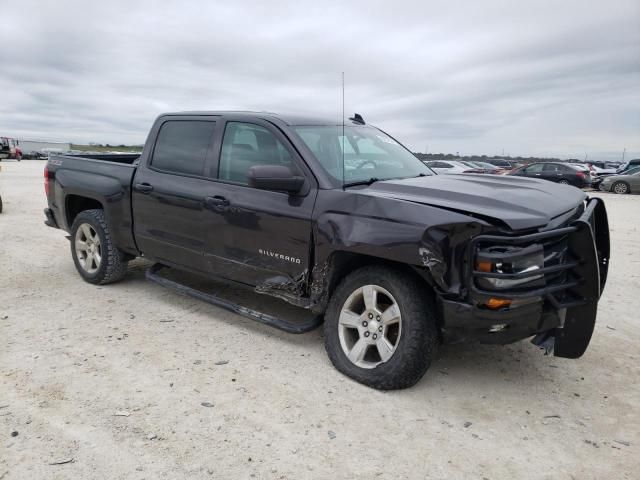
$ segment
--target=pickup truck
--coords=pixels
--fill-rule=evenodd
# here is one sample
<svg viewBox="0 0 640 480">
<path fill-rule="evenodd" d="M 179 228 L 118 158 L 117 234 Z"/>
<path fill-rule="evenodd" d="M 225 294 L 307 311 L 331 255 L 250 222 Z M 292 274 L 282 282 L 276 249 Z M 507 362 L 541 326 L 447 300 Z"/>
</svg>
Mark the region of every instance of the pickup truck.
<svg viewBox="0 0 640 480">
<path fill-rule="evenodd" d="M 188 112 L 161 115 L 154 123 L 141 155 L 51 155 L 45 169 L 46 224 L 69 232 L 72 258 L 81 277 L 92 284 L 107 284 L 124 278 L 128 261 L 141 255 L 155 263 L 148 275 L 157 279 L 159 268 L 178 269 L 248 287 L 310 311 L 324 321 L 325 345 L 331 361 L 340 372 L 378 390 L 404 388 L 414 384 L 425 374 L 442 342 L 467 340 L 506 345 L 532 336 L 535 345 L 564 358 L 578 358 L 585 352 L 593 333 L 598 302 L 606 281 L 609 258 L 609 227 L 603 200 L 589 197 L 577 188 L 534 179 L 492 175 L 436 175 L 400 143 L 380 129 L 366 124 L 359 114 L 344 123 L 266 113 L 236 112 Z M 220 305 L 292 332 L 307 330 L 229 302 L 217 301 Z M 185 287 L 184 291 L 205 300 L 213 298 Z"/>
</svg>

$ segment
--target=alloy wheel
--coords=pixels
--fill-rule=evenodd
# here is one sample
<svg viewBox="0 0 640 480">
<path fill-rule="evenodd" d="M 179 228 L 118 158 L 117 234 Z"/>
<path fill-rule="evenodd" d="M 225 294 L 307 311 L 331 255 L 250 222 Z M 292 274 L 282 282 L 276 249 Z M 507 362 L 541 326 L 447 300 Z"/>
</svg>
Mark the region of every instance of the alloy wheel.
<svg viewBox="0 0 640 480">
<path fill-rule="evenodd" d="M 626 184 L 621 182 L 619 183 L 617 183 L 614 185 L 614 189 L 615 193 L 620 194 L 626 194 L 628 190 L 628 188 Z"/>
<path fill-rule="evenodd" d="M 358 367 L 371 369 L 390 360 L 399 345 L 401 333 L 402 320 L 399 306 L 391 294 L 385 289 L 376 285 L 364 285 L 350 294 L 341 309 L 338 321 L 338 333 L 341 346 L 344 353 L 351 362 Z"/>
<path fill-rule="evenodd" d="M 89 223 L 83 223 L 78 228 L 75 235 L 75 250 L 78 261 L 83 270 L 92 275 L 100 268 L 102 257 L 100 238 L 95 229 Z"/>
</svg>

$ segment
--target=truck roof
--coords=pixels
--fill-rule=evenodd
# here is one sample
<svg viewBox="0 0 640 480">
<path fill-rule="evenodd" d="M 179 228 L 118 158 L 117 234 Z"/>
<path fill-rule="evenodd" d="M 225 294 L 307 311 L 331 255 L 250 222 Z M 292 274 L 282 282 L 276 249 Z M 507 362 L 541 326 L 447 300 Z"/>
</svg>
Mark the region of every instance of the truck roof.
<svg viewBox="0 0 640 480">
<path fill-rule="evenodd" d="M 191 116 L 195 115 L 210 116 L 232 115 L 235 117 L 257 118 L 272 121 L 274 120 L 290 126 L 315 125 L 342 125 L 342 120 L 338 118 L 317 117 L 305 116 L 294 114 L 281 114 L 270 112 L 260 111 L 186 111 L 182 112 L 173 112 L 162 114 L 161 117 L 170 116 L 183 116 L 187 115 Z M 345 125 L 361 125 L 361 124 L 345 117 Z"/>
</svg>

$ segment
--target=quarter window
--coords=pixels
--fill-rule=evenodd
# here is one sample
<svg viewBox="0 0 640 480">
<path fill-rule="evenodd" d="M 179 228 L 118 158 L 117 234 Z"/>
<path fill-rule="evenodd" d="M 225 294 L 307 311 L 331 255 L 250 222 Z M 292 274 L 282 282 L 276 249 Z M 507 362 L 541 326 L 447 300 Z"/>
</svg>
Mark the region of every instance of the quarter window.
<svg viewBox="0 0 640 480">
<path fill-rule="evenodd" d="M 251 167 L 261 165 L 277 165 L 293 167 L 293 161 L 288 151 L 272 132 L 260 125 L 236 122 L 228 122 L 226 127 L 222 145 L 218 175 L 221 180 L 226 180 L 247 185 L 248 181 L 248 172 Z"/>
<path fill-rule="evenodd" d="M 200 176 L 204 175 L 207 154 L 210 146 L 216 122 L 204 121 L 166 121 L 160 128 L 151 163 L 152 167 L 174 173 Z"/>
</svg>

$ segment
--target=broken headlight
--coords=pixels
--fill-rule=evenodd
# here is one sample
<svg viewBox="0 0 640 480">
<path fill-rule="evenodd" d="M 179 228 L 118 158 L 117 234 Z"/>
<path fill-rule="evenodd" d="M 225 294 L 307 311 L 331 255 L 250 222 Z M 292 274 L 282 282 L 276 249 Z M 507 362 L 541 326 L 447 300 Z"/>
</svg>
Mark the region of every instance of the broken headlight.
<svg viewBox="0 0 640 480">
<path fill-rule="evenodd" d="M 544 251 L 542 245 L 536 244 L 525 247 L 505 246 L 494 246 L 477 250 L 475 265 L 477 282 L 480 287 L 490 290 L 503 290 L 521 286 L 540 287 L 545 285 L 544 274 L 536 274 L 536 272 L 544 267 Z"/>
</svg>

